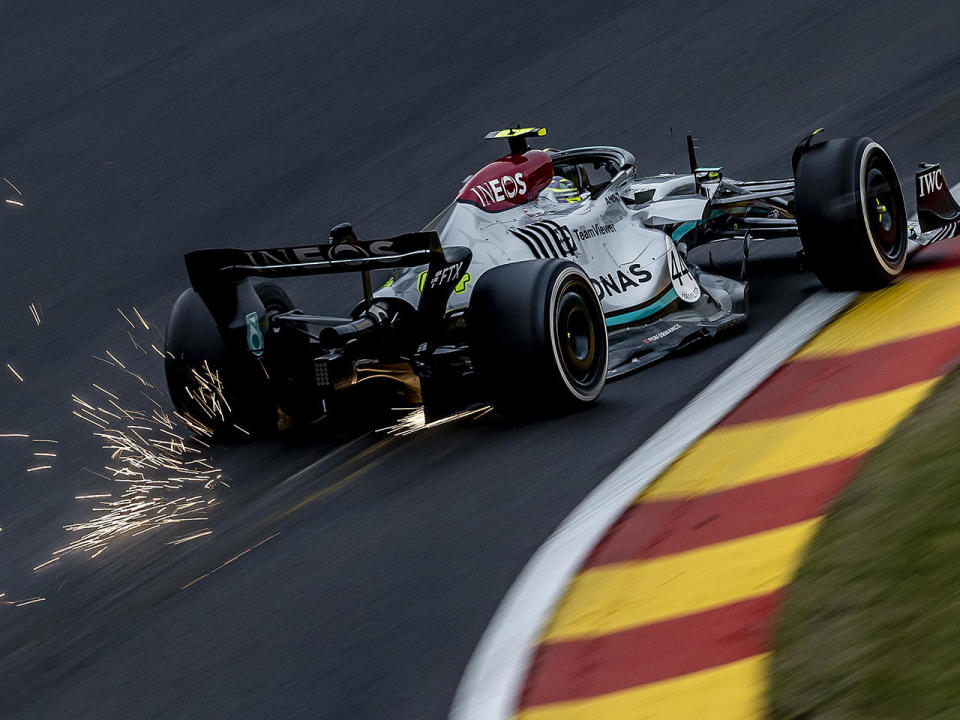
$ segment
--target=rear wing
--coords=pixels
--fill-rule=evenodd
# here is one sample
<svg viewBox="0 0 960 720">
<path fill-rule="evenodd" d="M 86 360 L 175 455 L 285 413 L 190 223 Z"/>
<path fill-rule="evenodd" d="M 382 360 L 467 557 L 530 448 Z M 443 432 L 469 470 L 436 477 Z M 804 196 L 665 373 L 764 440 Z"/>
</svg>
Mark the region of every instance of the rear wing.
<svg viewBox="0 0 960 720">
<path fill-rule="evenodd" d="M 348 223 L 332 228 L 329 242 L 321 244 L 246 250 L 226 248 L 193 251 L 184 255 L 191 286 L 200 296 L 222 330 L 242 331 L 252 316 L 257 323 L 264 310 L 248 278 L 255 277 L 280 278 L 359 271 L 363 279 L 364 306 L 369 308 L 373 300 L 370 271 L 374 270 L 427 265 L 428 270 L 417 309 L 432 320 L 442 319 L 449 294 L 466 270 L 472 257 L 471 251 L 464 247 L 442 248 L 438 234 L 432 231 L 409 233 L 386 239 L 359 240 Z"/>
<path fill-rule="evenodd" d="M 277 278 L 424 265 L 443 258 L 443 252 L 436 232 L 410 233 L 387 239 L 359 240 L 348 225 L 340 225 L 332 229 L 330 242 L 322 244 L 247 250 L 227 248 L 192 251 L 184 256 L 191 285 L 201 294 L 211 286 L 240 281 L 248 277 L 264 277 Z"/>
</svg>

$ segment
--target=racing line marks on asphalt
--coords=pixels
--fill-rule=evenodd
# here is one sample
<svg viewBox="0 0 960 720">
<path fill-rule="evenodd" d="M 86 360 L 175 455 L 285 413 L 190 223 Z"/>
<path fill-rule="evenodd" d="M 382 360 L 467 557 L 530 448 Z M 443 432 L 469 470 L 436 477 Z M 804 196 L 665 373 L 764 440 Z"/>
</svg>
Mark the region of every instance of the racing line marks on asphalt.
<svg viewBox="0 0 960 720">
<path fill-rule="evenodd" d="M 346 487 L 369 471 L 380 465 L 389 456 L 389 452 L 365 460 L 369 456 L 380 450 L 391 441 L 393 437 L 383 439 L 356 456 L 350 458 L 342 464 L 339 469 L 345 469 L 365 459 L 358 467 L 347 475 L 331 484 L 311 493 L 286 509 L 271 516 L 270 521 L 278 520 L 289 516 L 318 500 L 322 499 Z M 319 464 L 322 459 L 297 475 L 303 473 Z"/>
<path fill-rule="evenodd" d="M 326 465 L 333 465 L 322 474 L 342 473 L 366 459 L 392 441 L 391 437 L 382 438 L 355 454 L 349 454 L 354 447 L 369 440 L 373 433 L 365 433 L 331 450 L 305 467 L 294 473 L 277 486 L 275 490 L 263 498 L 262 503 L 267 508 L 282 504 L 285 497 L 298 493 L 304 483 L 316 481 L 317 473 Z M 341 480 L 316 491 L 267 516 L 262 524 L 269 525 L 278 520 L 290 516 L 311 503 L 335 493 L 357 478 L 368 466 L 362 466 Z M 335 460 L 339 455 L 346 455 L 344 459 Z"/>
</svg>

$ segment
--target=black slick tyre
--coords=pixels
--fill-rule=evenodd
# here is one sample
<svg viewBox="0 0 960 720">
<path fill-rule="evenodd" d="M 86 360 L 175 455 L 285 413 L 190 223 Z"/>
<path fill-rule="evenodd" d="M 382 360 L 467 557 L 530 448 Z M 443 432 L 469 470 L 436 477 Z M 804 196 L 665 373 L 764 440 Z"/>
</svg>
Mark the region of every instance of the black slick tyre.
<svg viewBox="0 0 960 720">
<path fill-rule="evenodd" d="M 866 290 L 882 287 L 897 277 L 904 269 L 907 253 L 907 221 L 902 192 L 893 163 L 883 147 L 869 137 L 835 139 L 813 145 L 798 159 L 795 182 L 795 212 L 801 240 L 807 261 L 824 287 L 831 290 Z"/>
<path fill-rule="evenodd" d="M 255 292 L 263 304 L 268 316 L 287 312 L 295 308 L 287 292 L 281 287 L 274 283 L 265 282 L 255 285 Z"/>
<path fill-rule="evenodd" d="M 165 372 L 169 395 L 176 411 L 187 420 L 196 433 L 225 439 L 253 434 L 268 434 L 276 431 L 281 417 L 276 393 L 261 363 L 252 355 L 229 350 L 209 310 L 195 291 L 189 288 L 178 298 L 170 315 L 165 334 Z M 290 299 L 282 288 L 272 283 L 264 283 L 254 287 L 269 316 L 293 309 Z"/>
<path fill-rule="evenodd" d="M 583 269 L 571 261 L 551 259 L 525 261 L 496 267 L 484 273 L 478 281 L 471 298 L 469 316 L 471 354 L 478 380 L 485 395 L 501 413 L 510 416 L 527 416 L 558 413 L 586 406 L 598 398 L 605 384 L 608 360 L 608 339 L 601 305 Z"/>
</svg>

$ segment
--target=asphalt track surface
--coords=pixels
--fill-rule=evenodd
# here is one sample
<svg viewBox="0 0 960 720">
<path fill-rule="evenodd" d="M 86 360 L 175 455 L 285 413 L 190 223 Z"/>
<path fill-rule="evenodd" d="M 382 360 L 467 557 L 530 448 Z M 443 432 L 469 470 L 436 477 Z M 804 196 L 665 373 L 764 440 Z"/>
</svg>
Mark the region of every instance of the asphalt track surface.
<svg viewBox="0 0 960 720">
<path fill-rule="evenodd" d="M 6 601 L 45 597 L 42 603 L 0 606 L 0 717 L 177 717 L 442 718 L 465 665 L 498 602 L 531 554 L 592 487 L 817 285 L 791 261 L 796 243 L 767 244 L 750 274 L 754 315 L 747 330 L 611 385 L 596 408 L 571 417 L 513 427 L 490 417 L 401 438 L 313 431 L 269 442 L 213 449 L 231 484 L 215 491 L 206 537 L 176 546 L 164 530 L 115 543 L 94 560 L 75 553 L 34 573 L 33 568 L 71 540 L 61 526 L 86 519 L 90 508 L 74 496 L 116 489 L 84 468 L 102 471 L 108 457 L 88 425 L 73 416 L 70 396 L 98 383 L 137 404 L 138 381 L 92 358 L 110 347 L 149 382 L 161 383 L 159 359 L 134 350 L 116 308 L 132 308 L 162 327 L 170 304 L 186 283 L 181 254 L 208 245 L 265 246 L 325 238 L 330 225 L 349 219 L 364 237 L 418 229 L 456 193 L 460 181 L 500 151 L 480 140 L 487 131 L 520 121 L 548 125 L 550 145 L 622 144 L 648 172 L 683 168 L 682 134 L 692 127 L 700 139 L 702 161 L 723 163 L 731 177 L 786 177 L 793 143 L 815 126 L 881 139 L 911 189 L 913 161 L 942 160 L 948 179 L 960 177 L 960 50 L 955 41 L 960 11 L 954 2 L 929 3 L 910 17 L 899 3 L 591 3 L 458 4 L 417 1 L 402 4 L 308 3 L 166 3 L 0 4 L 0 173 L 24 193 L 1 187 L 0 219 L 0 430 L 59 440 L 52 469 L 28 473 L 36 447 L 0 437 L 0 589 Z M 343 313 L 358 297 L 356 277 L 293 282 L 294 298 L 311 310 Z M 266 542 L 184 590 L 183 586 L 267 538 Z M 43 307 L 39 328 L 27 308 L 32 301 Z"/>
</svg>

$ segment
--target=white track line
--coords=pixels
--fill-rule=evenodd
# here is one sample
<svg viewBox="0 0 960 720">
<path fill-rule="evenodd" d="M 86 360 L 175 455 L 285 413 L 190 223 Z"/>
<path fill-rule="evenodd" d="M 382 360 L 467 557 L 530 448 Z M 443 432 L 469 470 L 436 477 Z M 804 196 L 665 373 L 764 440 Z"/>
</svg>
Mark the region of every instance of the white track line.
<svg viewBox="0 0 960 720">
<path fill-rule="evenodd" d="M 513 716 L 538 641 L 559 600 L 593 548 L 640 493 L 698 439 L 725 416 L 825 326 L 854 302 L 858 292 L 831 293 L 822 291 L 808 298 L 647 440 L 581 502 L 530 559 L 496 611 L 469 662 L 457 690 L 449 716 L 451 720 L 506 720 Z M 960 182 L 950 189 L 956 195 L 960 190 Z"/>
</svg>

